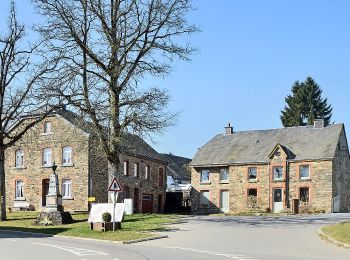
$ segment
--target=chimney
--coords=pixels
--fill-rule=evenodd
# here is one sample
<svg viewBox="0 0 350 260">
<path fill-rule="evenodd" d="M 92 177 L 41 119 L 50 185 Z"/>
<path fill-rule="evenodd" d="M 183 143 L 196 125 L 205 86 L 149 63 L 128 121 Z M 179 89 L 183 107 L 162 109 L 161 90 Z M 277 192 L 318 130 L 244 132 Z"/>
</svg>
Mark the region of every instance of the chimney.
<svg viewBox="0 0 350 260">
<path fill-rule="evenodd" d="M 323 128 L 324 126 L 324 119 L 315 119 L 314 122 L 314 128 Z"/>
<path fill-rule="evenodd" d="M 230 123 L 227 124 L 229 125 L 225 127 L 225 135 L 231 135 L 233 132 L 233 128 Z"/>
</svg>

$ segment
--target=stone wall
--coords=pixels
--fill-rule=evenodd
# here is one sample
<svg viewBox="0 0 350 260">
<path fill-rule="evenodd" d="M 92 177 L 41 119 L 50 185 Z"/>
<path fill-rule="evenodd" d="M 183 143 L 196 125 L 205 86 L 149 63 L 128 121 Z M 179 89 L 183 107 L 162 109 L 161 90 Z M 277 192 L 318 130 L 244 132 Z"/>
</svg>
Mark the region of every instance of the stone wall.
<svg viewBox="0 0 350 260">
<path fill-rule="evenodd" d="M 67 199 L 63 200 L 63 205 L 65 210 L 87 210 L 88 182 L 88 168 L 89 170 L 88 160 L 89 146 L 88 135 L 74 126 L 66 120 L 59 116 L 50 116 L 44 121 L 38 124 L 26 133 L 14 146 L 7 149 L 5 162 L 6 176 L 6 201 L 8 209 L 13 207 L 15 199 L 15 184 L 16 180 L 22 180 L 24 183 L 24 198 L 34 209 L 39 210 L 42 206 L 43 180 L 48 179 L 52 172 L 51 167 L 47 167 L 43 166 L 43 148 L 52 148 L 52 159 L 58 166 L 56 171 L 58 175 L 61 192 L 63 179 L 71 179 L 72 185 L 72 199 Z M 67 146 L 72 147 L 72 165 L 68 166 L 62 165 L 62 147 Z M 24 167 L 15 167 L 15 151 L 21 148 L 24 152 Z M 52 132 L 47 134 L 43 133 L 44 122 L 50 121 L 52 125 Z"/>
</svg>

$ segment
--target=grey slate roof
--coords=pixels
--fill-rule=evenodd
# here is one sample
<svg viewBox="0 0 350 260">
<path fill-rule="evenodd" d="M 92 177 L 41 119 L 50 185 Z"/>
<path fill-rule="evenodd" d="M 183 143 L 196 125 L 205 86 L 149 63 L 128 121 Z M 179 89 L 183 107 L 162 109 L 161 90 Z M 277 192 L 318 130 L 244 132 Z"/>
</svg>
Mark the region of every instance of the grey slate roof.
<svg viewBox="0 0 350 260">
<path fill-rule="evenodd" d="M 174 154 L 162 154 L 163 157 L 168 161 L 167 170 L 167 175 L 169 175 L 175 178 L 175 179 L 186 180 L 190 180 L 190 174 L 187 168 L 191 161 L 191 159 L 183 157 L 172 155 Z"/>
<path fill-rule="evenodd" d="M 289 150 L 293 156 L 295 160 L 320 159 L 333 158 L 335 153 L 339 137 L 343 128 L 343 124 L 335 124 L 322 128 L 315 128 L 311 126 L 291 127 L 278 129 L 235 132 L 231 135 L 219 134 L 198 150 L 191 164 L 192 166 L 211 165 L 226 165 L 238 163 L 249 163 L 268 162 L 268 157 L 276 145 L 280 144 Z"/>
</svg>

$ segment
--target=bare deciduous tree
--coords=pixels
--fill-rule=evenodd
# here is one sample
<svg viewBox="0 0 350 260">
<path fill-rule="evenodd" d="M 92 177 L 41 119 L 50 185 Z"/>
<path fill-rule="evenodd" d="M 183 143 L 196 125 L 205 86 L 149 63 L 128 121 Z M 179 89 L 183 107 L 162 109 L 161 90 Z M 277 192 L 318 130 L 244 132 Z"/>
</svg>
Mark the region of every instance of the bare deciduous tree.
<svg viewBox="0 0 350 260">
<path fill-rule="evenodd" d="M 189 44 L 184 37 L 198 31 L 198 28 L 187 21 L 187 15 L 192 9 L 190 0 L 79 0 L 75 1 L 65 0 L 32 0 L 40 14 L 46 18 L 45 23 L 38 28 L 50 49 L 64 54 L 64 61 L 57 74 L 63 76 L 65 84 L 53 86 L 49 95 L 62 96 L 84 116 L 88 118 L 98 135 L 113 172 L 117 174 L 119 167 L 119 156 L 122 151 L 123 136 L 127 133 L 147 134 L 161 132 L 172 123 L 175 115 L 166 111 L 169 100 L 169 96 L 166 90 L 155 88 L 146 89 L 142 84 L 142 80 L 148 75 L 157 76 L 164 76 L 170 72 L 175 59 L 188 60 L 195 50 Z"/>
<path fill-rule="evenodd" d="M 33 126 L 45 118 L 52 108 L 46 110 L 39 116 L 33 116 L 31 120 L 26 124 L 17 124 L 23 115 L 27 114 L 31 114 L 41 106 L 48 104 L 38 97 L 42 91 L 40 91 L 46 81 L 46 77 L 55 67 L 55 62 L 50 63 L 41 59 L 37 52 L 40 44 L 36 44 L 29 46 L 24 42 L 25 36 L 25 26 L 19 23 L 16 17 L 15 7 L 13 1 L 10 6 L 10 11 L 7 24 L 7 32 L 0 34 L 0 187 L 1 203 L 0 220 L 6 220 L 6 199 L 5 176 L 5 150 L 17 141 Z"/>
</svg>

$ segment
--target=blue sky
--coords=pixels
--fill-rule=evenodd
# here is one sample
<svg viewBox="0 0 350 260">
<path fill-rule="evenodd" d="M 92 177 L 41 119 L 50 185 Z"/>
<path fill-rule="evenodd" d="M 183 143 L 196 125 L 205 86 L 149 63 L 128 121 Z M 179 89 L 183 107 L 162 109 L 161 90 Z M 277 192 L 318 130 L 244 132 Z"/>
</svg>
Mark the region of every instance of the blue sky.
<svg viewBox="0 0 350 260">
<path fill-rule="evenodd" d="M 190 63 L 177 62 L 172 74 L 163 79 L 155 79 L 144 81 L 145 85 L 167 88 L 172 96 L 170 110 L 181 112 L 176 126 L 166 131 L 163 135 L 155 137 L 156 143 L 152 145 L 160 152 L 170 152 L 177 155 L 191 157 L 195 154 L 196 150 L 217 134 L 223 132 L 224 127 L 230 121 L 236 131 L 254 129 L 281 128 L 280 112 L 285 106 L 284 98 L 288 94 L 294 81 L 298 80 L 303 81 L 308 76 L 313 77 L 323 90 L 323 96 L 328 98 L 333 107 L 333 119 L 336 123 L 343 122 L 349 130 L 350 92 L 350 1 L 302 0 L 285 1 L 233 0 L 194 0 L 195 11 L 188 18 L 201 27 L 202 32 L 192 36 L 192 42 L 199 50 Z M 28 0 L 16 1 L 20 20 L 29 23 L 36 20 Z M 0 17 L 5 17 L 4 3 L 10 0 L 1 0 Z M 0 31 L 2 27 L 4 19 L 1 20 Z"/>
</svg>

